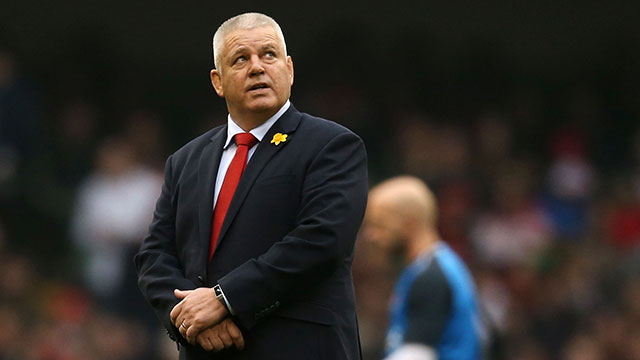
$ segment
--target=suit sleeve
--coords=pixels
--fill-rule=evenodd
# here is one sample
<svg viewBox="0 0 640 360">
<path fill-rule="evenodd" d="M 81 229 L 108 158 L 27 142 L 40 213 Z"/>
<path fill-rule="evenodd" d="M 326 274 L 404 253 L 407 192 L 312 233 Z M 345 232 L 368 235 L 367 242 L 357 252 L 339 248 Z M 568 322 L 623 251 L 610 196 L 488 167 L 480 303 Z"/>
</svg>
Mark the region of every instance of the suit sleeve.
<svg viewBox="0 0 640 360">
<path fill-rule="evenodd" d="M 134 259 L 137 269 L 139 286 L 145 298 L 160 319 L 172 339 L 186 344 L 186 340 L 182 338 L 178 330 L 171 322 L 169 314 L 178 301 L 173 292 L 174 289 L 196 289 L 195 284 L 185 278 L 183 268 L 177 256 L 175 237 L 175 220 L 176 208 L 174 202 L 175 192 L 172 174 L 172 164 L 170 156 L 165 165 L 165 179 L 160 196 L 157 201 L 152 222 L 147 235 Z"/>
<path fill-rule="evenodd" d="M 248 261 L 233 270 L 218 281 L 234 309 L 234 313 L 240 324 L 247 328 L 252 327 L 257 320 L 254 315 L 259 309 L 271 308 L 310 288 L 328 277 L 351 256 L 356 236 L 364 214 L 368 190 L 366 152 L 361 139 L 351 132 L 344 132 L 330 140 L 317 154 L 308 166 L 303 184 L 301 202 L 295 228 L 280 241 L 276 243 L 265 253 L 257 258 Z"/>
</svg>

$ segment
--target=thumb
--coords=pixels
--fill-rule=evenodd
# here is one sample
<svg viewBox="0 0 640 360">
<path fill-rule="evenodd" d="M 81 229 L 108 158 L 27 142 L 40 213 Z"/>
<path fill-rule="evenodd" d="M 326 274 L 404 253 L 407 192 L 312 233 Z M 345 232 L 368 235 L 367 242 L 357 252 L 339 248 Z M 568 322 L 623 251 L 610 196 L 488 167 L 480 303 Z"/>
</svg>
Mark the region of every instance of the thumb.
<svg viewBox="0 0 640 360">
<path fill-rule="evenodd" d="M 187 296 L 193 291 L 191 290 L 182 290 L 176 289 L 174 290 L 174 294 L 177 298 L 182 299 L 183 299 Z"/>
</svg>

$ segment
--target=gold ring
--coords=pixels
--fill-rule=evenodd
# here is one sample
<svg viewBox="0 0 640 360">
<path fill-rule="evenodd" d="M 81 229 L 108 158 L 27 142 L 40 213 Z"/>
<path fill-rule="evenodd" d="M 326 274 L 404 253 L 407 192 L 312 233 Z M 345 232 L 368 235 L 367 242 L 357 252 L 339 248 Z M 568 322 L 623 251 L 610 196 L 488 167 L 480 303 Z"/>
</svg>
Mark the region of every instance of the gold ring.
<svg viewBox="0 0 640 360">
<path fill-rule="evenodd" d="M 180 326 L 181 328 L 182 326 L 185 330 L 188 329 L 186 325 L 185 327 L 185 322 L 183 321 Z"/>
</svg>

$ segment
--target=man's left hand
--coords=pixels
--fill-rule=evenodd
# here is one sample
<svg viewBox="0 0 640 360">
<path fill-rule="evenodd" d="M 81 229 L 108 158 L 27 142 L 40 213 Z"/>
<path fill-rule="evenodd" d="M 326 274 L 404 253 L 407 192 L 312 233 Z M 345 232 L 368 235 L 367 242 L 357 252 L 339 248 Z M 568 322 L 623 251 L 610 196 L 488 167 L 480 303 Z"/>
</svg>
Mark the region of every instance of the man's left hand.
<svg viewBox="0 0 640 360">
<path fill-rule="evenodd" d="M 179 330 L 182 336 L 191 344 L 195 344 L 197 335 L 203 330 L 219 323 L 228 315 L 228 311 L 224 305 L 216 298 L 213 288 L 198 288 L 194 290 L 174 290 L 174 294 L 178 299 L 182 299 L 172 310 L 170 314 L 171 321 Z"/>
<path fill-rule="evenodd" d="M 196 338 L 199 345 L 207 351 L 214 351 L 216 352 L 234 346 L 241 351 L 244 347 L 244 339 L 242 333 L 234 322 L 229 318 L 225 318 L 222 322 L 212 327 L 203 330 Z"/>
</svg>

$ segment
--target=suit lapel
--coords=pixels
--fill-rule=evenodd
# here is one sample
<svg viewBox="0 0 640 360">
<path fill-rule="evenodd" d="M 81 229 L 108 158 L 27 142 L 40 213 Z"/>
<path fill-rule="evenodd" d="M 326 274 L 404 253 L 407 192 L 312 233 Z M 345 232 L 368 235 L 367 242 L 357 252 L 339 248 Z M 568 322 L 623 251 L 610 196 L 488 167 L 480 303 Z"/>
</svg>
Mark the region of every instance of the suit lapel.
<svg viewBox="0 0 640 360">
<path fill-rule="evenodd" d="M 202 252 L 206 264 L 206 259 L 210 243 L 211 232 L 213 212 L 213 200 L 215 184 L 224 143 L 226 139 L 227 131 L 227 125 L 221 127 L 211 138 L 211 142 L 206 145 L 203 149 L 199 160 L 198 169 L 198 178 L 197 193 L 203 195 L 199 197 L 199 240 L 202 246 L 206 250 Z"/>
<path fill-rule="evenodd" d="M 245 170 L 242 175 L 235 192 L 231 203 L 227 211 L 216 247 L 217 248 L 223 240 L 227 231 L 245 199 L 249 191 L 264 167 L 268 164 L 271 159 L 275 154 L 286 146 L 287 142 L 282 142 L 278 145 L 269 143 L 275 134 L 279 133 L 291 135 L 296 129 L 300 121 L 301 114 L 291 104 L 290 107 L 274 125 L 270 129 L 259 144 L 255 152 L 249 161 Z"/>
</svg>

